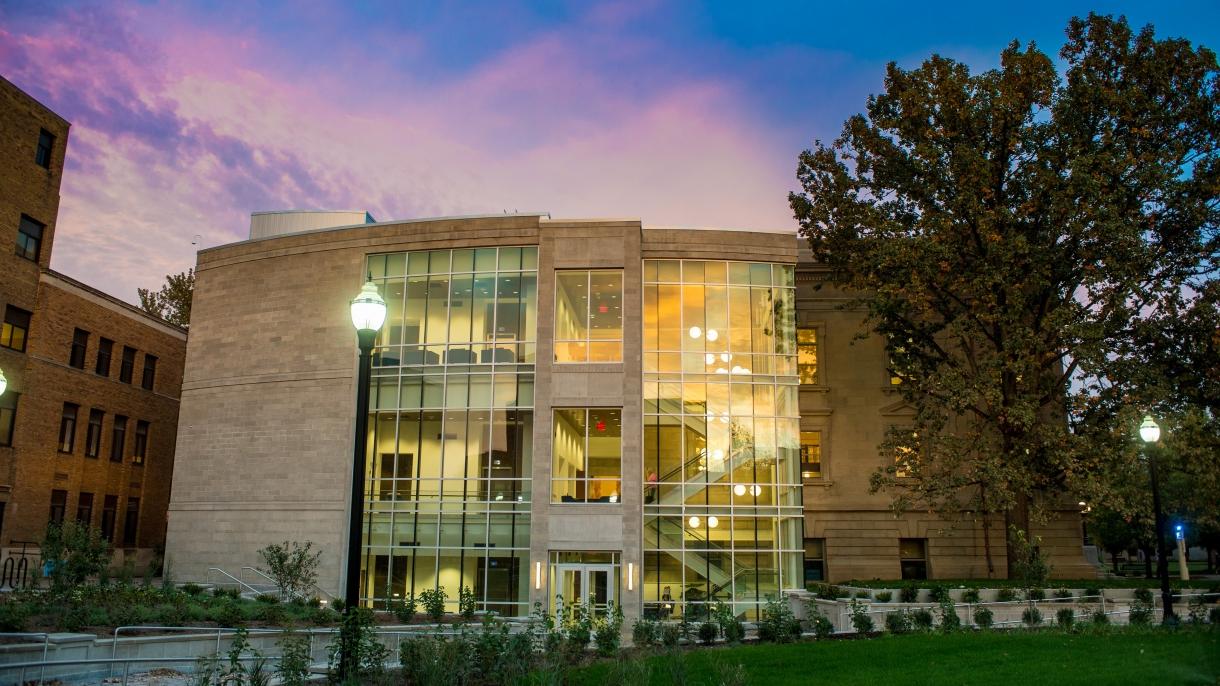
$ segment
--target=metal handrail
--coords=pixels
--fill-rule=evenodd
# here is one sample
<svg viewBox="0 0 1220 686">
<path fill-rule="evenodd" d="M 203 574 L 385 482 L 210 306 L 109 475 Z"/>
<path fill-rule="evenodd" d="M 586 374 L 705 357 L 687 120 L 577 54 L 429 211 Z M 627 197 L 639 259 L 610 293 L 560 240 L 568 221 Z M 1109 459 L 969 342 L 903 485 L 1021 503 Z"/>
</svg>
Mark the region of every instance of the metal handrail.
<svg viewBox="0 0 1220 686">
<path fill-rule="evenodd" d="M 49 633 L 37 632 L 0 632 L 0 638 L 9 637 L 23 638 L 28 637 L 43 637 L 43 661 L 46 661 L 49 653 Z M 39 675 L 40 684 L 44 680 L 45 668 Z M 24 671 L 23 670 L 22 675 L 24 677 Z M 24 684 L 24 678 L 21 680 Z"/>
<path fill-rule="evenodd" d="M 212 572 L 216 572 L 230 579 L 238 585 L 245 588 L 249 592 L 257 595 L 259 592 L 237 577 L 235 577 L 222 569 L 215 567 L 208 567 L 207 583 L 211 583 L 211 576 Z"/>
<path fill-rule="evenodd" d="M 261 570 L 257 568 L 249 566 L 242 566 L 240 574 L 248 570 L 257 574 L 273 584 L 279 589 L 278 583 L 270 576 Z M 336 597 L 315 584 L 311 587 L 315 593 L 326 597 L 332 600 Z M 281 588 L 280 592 L 282 596 L 287 595 Z"/>
</svg>

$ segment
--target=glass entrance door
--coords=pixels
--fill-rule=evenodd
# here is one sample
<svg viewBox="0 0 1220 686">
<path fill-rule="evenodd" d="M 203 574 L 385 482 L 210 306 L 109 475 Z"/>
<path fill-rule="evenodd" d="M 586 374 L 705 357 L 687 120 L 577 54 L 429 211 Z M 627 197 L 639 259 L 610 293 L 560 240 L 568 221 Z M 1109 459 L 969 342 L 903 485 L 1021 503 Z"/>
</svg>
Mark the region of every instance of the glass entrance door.
<svg viewBox="0 0 1220 686">
<path fill-rule="evenodd" d="M 595 613 L 602 614 L 606 612 L 610 603 L 615 602 L 615 594 L 616 580 L 614 576 L 615 566 L 608 564 L 559 564 L 554 567 L 555 575 L 553 582 L 556 595 L 562 597 L 564 603 L 570 604 L 579 602 L 591 605 Z"/>
</svg>

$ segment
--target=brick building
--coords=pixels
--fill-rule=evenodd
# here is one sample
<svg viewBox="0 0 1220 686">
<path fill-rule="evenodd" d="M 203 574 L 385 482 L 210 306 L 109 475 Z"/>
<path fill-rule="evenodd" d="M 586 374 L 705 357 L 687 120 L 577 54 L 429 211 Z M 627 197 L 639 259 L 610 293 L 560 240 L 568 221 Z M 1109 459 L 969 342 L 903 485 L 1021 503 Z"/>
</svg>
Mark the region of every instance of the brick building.
<svg viewBox="0 0 1220 686">
<path fill-rule="evenodd" d="M 146 562 L 163 543 L 186 337 L 185 331 L 49 268 L 54 239 L 69 123 L 0 77 L 0 173 L 0 225 L 8 234 L 9 248 L 0 250 L 0 368 L 7 379 L 7 389 L 0 397 L 0 550 L 3 560 L 36 549 L 49 521 L 75 520 L 95 525 L 123 556 Z"/>
</svg>

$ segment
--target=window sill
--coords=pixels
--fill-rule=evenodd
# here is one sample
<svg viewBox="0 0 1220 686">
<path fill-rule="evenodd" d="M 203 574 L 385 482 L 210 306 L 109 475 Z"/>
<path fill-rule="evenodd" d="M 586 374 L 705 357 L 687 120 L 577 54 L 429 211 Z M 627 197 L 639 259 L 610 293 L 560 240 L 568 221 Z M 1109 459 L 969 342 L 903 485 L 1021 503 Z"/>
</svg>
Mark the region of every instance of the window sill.
<svg viewBox="0 0 1220 686">
<path fill-rule="evenodd" d="M 798 386 L 800 392 L 818 393 L 827 393 L 831 390 L 829 386 L 824 384 L 802 384 Z"/>
<path fill-rule="evenodd" d="M 819 479 L 815 480 L 805 480 L 802 482 L 802 486 L 824 487 L 828 487 L 834 485 L 834 482 L 832 480 L 824 479 Z"/>
</svg>

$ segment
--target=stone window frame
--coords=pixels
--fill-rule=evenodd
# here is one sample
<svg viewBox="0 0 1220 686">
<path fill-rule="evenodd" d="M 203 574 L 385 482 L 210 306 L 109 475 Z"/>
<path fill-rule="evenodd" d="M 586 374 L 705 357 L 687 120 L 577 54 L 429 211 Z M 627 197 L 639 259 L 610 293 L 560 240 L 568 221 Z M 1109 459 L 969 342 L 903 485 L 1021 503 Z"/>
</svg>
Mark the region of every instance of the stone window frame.
<svg viewBox="0 0 1220 686">
<path fill-rule="evenodd" d="M 15 254 L 20 257 L 38 263 L 41 257 L 41 246 L 47 225 L 24 214 L 20 214 Z"/>
<path fill-rule="evenodd" d="M 134 443 L 132 453 L 132 464 L 138 466 L 144 464 L 147 456 L 147 452 L 149 437 L 151 429 L 151 423 L 146 420 L 137 420 L 134 435 Z"/>
<path fill-rule="evenodd" d="M 146 390 L 152 391 L 155 387 L 155 380 L 157 367 L 158 357 L 146 352 L 143 359 L 143 367 L 142 372 L 141 387 Z"/>
<path fill-rule="evenodd" d="M 33 313 L 8 303 L 5 309 L 5 313 L 2 328 L 0 328 L 0 346 L 18 352 L 24 353 L 28 345 L 29 331 L 32 321 Z M 14 345 L 15 331 L 20 331 L 20 345 Z"/>
<path fill-rule="evenodd" d="M 85 369 L 90 332 L 80 328 L 75 328 L 71 345 L 68 365 L 72 367 L 81 370 Z"/>
<path fill-rule="evenodd" d="M 111 369 L 114 341 L 104 337 L 100 337 L 99 342 L 98 351 L 94 370 L 96 375 L 108 378 Z"/>
<path fill-rule="evenodd" d="M 99 408 L 91 408 L 89 414 L 85 446 L 85 457 L 97 459 L 101 453 L 102 440 L 105 412 Z"/>
<path fill-rule="evenodd" d="M 62 411 L 58 438 L 57 451 L 62 454 L 70 454 L 74 452 L 75 444 L 75 435 L 78 423 L 80 406 L 74 403 L 64 402 Z"/>
</svg>

